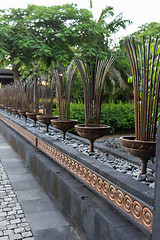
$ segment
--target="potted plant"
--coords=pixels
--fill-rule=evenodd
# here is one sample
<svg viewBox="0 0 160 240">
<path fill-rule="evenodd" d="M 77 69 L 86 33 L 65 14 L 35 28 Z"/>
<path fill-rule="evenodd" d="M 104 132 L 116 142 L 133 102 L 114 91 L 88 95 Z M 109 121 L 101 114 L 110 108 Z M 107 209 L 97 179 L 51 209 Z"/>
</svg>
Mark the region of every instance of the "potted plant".
<svg viewBox="0 0 160 240">
<path fill-rule="evenodd" d="M 60 71 L 59 73 L 58 69 L 51 69 L 52 76 L 55 82 L 57 91 L 58 103 L 58 107 L 59 119 L 57 120 L 51 120 L 52 125 L 56 128 L 61 130 L 63 134 L 63 139 L 65 139 L 65 135 L 68 130 L 74 127 L 74 126 L 77 122 L 77 120 L 70 119 L 70 103 L 71 87 L 71 83 L 74 75 L 76 71 L 76 67 L 74 65 L 74 61 L 71 62 L 71 63 L 65 71 L 66 72 Z"/>
<path fill-rule="evenodd" d="M 18 111 L 19 117 L 21 116 L 25 118 L 25 122 L 27 122 L 27 117 L 26 112 L 30 111 L 29 110 L 29 107 L 27 95 L 28 94 L 27 91 L 27 82 L 23 82 L 19 84 L 18 100 Z"/>
<path fill-rule="evenodd" d="M 37 116 L 39 113 L 40 115 L 39 111 L 39 107 L 40 93 L 40 77 L 39 79 L 36 75 L 33 79 L 28 79 L 27 90 L 27 97 L 29 106 L 29 110 L 30 111 L 26 112 L 27 117 L 33 120 L 34 122 L 34 126 L 36 126 Z"/>
<path fill-rule="evenodd" d="M 95 62 L 91 57 L 90 60 L 84 59 L 86 60 L 81 60 L 75 57 L 75 61 L 80 72 L 83 82 L 84 95 L 85 113 L 85 124 L 79 124 L 75 126 L 77 133 L 81 136 L 88 139 L 90 142 L 90 152 L 94 152 L 94 142 L 96 139 L 101 137 L 105 135 L 110 127 L 105 125 L 101 125 L 100 122 L 101 102 L 102 94 L 104 83 L 106 79 L 106 75 L 110 68 L 114 60 L 111 56 L 109 60 L 107 56 L 104 60 L 98 60 L 98 55 Z"/>
<path fill-rule="evenodd" d="M 52 118 L 53 119 L 57 119 L 59 117 L 57 116 L 53 116 L 52 113 L 53 103 L 54 87 L 54 83 L 53 79 L 50 78 L 50 76 L 46 76 L 45 78 L 41 80 L 41 97 L 43 109 L 43 114 L 40 114 L 36 115 L 38 121 L 46 125 L 46 131 L 48 134 L 48 128 L 51 123 Z"/>
<path fill-rule="evenodd" d="M 157 124 L 158 106 L 160 86 L 160 69 L 159 64 L 160 52 L 157 51 L 158 47 L 158 38 L 157 36 L 152 52 L 151 40 L 151 36 L 149 39 L 148 46 L 146 46 L 145 40 L 143 35 L 143 41 L 142 48 L 140 45 L 138 53 L 137 50 L 134 39 L 132 39 L 132 43 L 124 41 L 124 45 L 126 49 L 130 61 L 132 72 L 133 83 L 134 97 L 135 121 L 135 137 L 120 137 L 123 147 L 130 153 L 138 157 L 141 161 L 141 172 L 138 179 L 141 180 L 145 180 L 146 176 L 147 163 L 149 159 L 155 156 L 156 142 L 156 130 Z"/>
</svg>

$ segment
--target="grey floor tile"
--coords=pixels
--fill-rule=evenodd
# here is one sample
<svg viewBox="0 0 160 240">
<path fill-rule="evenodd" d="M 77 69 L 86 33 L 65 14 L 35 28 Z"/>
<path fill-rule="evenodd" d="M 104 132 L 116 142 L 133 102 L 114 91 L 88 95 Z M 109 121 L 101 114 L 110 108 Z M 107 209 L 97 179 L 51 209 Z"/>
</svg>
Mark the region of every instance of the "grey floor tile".
<svg viewBox="0 0 160 240">
<path fill-rule="evenodd" d="M 1 143 L 0 141 L 0 150 L 12 149 L 11 148 L 11 147 L 5 143 Z"/>
<path fill-rule="evenodd" d="M 48 211 L 53 211 L 57 210 L 57 208 L 55 204 L 54 205 L 50 199 L 48 200 L 37 199 L 35 200 L 21 201 L 21 205 L 22 207 L 26 214 L 27 213 L 36 213 Z"/>
<path fill-rule="evenodd" d="M 70 226 L 64 226 L 62 227 L 54 228 L 46 230 L 36 231 L 34 235 L 35 240 L 79 240 L 80 238 L 74 233 L 73 228 L 72 230 Z"/>
<path fill-rule="evenodd" d="M 38 188 L 25 190 L 17 191 L 16 192 L 18 199 L 20 202 L 23 201 L 30 200 L 34 200 L 38 199 L 47 200 L 49 199 L 48 195 L 42 190 L 40 186 Z"/>
<path fill-rule="evenodd" d="M 0 157 L 1 159 L 10 158 L 17 157 L 17 155 L 14 151 L 9 148 L 6 149 L 2 148 L 4 149 L 0 149 Z"/>
<path fill-rule="evenodd" d="M 31 173 L 26 173 L 24 174 L 9 175 L 8 173 L 9 178 L 11 182 L 24 181 L 34 180 L 35 179 Z"/>
<path fill-rule="evenodd" d="M 22 159 L 20 159 L 16 154 L 16 156 L 8 158 L 3 159 L 2 157 L 2 160 L 5 164 L 10 163 L 19 163 L 23 164 L 24 167 L 24 161 L 23 163 Z"/>
<path fill-rule="evenodd" d="M 32 174 L 30 170 L 26 167 L 27 168 L 23 167 L 18 166 L 20 167 L 14 167 L 14 168 L 10 166 L 9 168 L 9 166 L 4 168 L 7 170 L 8 175 L 10 178 L 16 176 L 14 175 L 19 175 L 28 174 L 28 173 Z"/>
<path fill-rule="evenodd" d="M 36 213 L 28 214 L 26 212 L 26 217 L 29 224 L 32 228 L 33 232 L 39 230 L 46 230 L 51 228 L 55 228 L 69 225 L 69 223 L 65 220 L 63 216 L 59 210 L 54 210 L 56 211 L 52 211 Z"/>
<path fill-rule="evenodd" d="M 12 186 L 15 191 L 27 190 L 31 189 L 29 190 L 34 189 L 40 187 L 39 184 L 34 180 L 36 179 L 31 179 L 33 180 L 21 181 L 16 181 L 12 182 Z"/>
</svg>

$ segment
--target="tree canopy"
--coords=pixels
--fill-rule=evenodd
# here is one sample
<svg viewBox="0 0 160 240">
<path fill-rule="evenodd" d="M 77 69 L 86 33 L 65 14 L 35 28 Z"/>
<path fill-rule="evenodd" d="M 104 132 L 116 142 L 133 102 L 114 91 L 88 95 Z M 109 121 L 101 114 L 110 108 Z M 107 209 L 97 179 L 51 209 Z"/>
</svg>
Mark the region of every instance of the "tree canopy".
<svg viewBox="0 0 160 240">
<path fill-rule="evenodd" d="M 11 65 L 16 79 L 18 78 L 18 71 L 24 69 L 30 70 L 38 64 L 38 68 L 48 68 L 58 61 L 63 65 L 68 65 L 75 54 L 82 55 L 98 55 L 101 57 L 106 56 L 106 52 L 109 51 L 108 38 L 121 27 L 125 28 L 129 20 L 123 20 L 123 16 L 121 14 L 117 16 L 110 22 L 110 17 L 114 17 L 114 9 L 109 6 L 103 9 L 98 21 L 94 20 L 92 13 L 86 9 L 78 9 L 76 5 L 72 4 L 66 4 L 62 6 L 53 6 L 49 7 L 43 6 L 30 5 L 25 9 L 17 8 L 19 9 L 14 9 L 0 10 L 0 62 L 1 66 Z"/>
<path fill-rule="evenodd" d="M 145 36 L 146 39 L 149 38 L 150 34 L 152 37 L 152 42 L 154 42 L 156 38 L 156 36 L 160 37 L 160 23 L 156 22 L 149 22 L 151 23 L 142 24 L 144 25 L 140 26 L 138 31 L 131 34 L 131 36 L 135 37 L 136 38 L 137 38 L 142 41 L 142 37 Z"/>
</svg>

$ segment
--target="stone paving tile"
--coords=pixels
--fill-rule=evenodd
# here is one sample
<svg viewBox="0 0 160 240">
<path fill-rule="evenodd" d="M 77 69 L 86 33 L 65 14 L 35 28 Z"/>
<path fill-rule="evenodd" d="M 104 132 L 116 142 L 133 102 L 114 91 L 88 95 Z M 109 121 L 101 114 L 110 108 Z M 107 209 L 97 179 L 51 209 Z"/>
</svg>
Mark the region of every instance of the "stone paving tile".
<svg viewBox="0 0 160 240">
<path fill-rule="evenodd" d="M 21 205 L 26 214 L 31 214 L 41 212 L 41 213 L 47 211 L 54 211 L 58 209 L 56 205 L 55 205 L 50 201 L 41 199 L 37 199 L 35 200 L 23 201 L 22 200 Z"/>
<path fill-rule="evenodd" d="M 35 237 L 35 240 L 80 240 L 78 236 L 77 236 L 73 230 L 73 229 L 71 230 L 69 226 L 60 226 L 62 227 L 52 228 L 50 229 L 37 231 L 37 232 L 34 237 Z"/>
<path fill-rule="evenodd" d="M 18 240 L 22 239 L 29 240 L 34 240 L 34 238 L 31 230 L 24 215 L 24 213 L 17 199 L 17 197 L 14 191 L 13 190 L 7 175 L 1 161 L 0 162 L 0 239 L 3 240 Z"/>
<path fill-rule="evenodd" d="M 41 230 L 47 230 L 52 228 L 56 228 L 66 226 L 70 225 L 69 224 L 63 216 L 59 210 L 55 210 L 57 211 L 46 211 L 37 213 L 29 214 L 26 213 L 26 216 L 28 220 L 28 223 L 32 226 L 32 230 L 35 232 Z M 42 220 L 43 218 L 43 222 Z"/>
</svg>

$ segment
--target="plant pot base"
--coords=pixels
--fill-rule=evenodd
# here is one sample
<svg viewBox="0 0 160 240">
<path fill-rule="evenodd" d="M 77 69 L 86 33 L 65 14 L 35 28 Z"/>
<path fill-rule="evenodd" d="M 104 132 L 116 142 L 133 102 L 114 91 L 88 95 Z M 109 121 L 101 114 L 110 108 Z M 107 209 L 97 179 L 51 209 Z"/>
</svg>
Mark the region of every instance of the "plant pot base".
<svg viewBox="0 0 160 240">
<path fill-rule="evenodd" d="M 146 174 L 147 164 L 149 159 L 153 157 L 155 157 L 156 151 L 156 142 L 152 141 L 144 141 L 136 140 L 135 137 L 120 137 L 121 142 L 126 151 L 135 156 L 139 158 L 141 162 L 141 174 Z"/>
<path fill-rule="evenodd" d="M 36 126 L 37 118 L 36 116 L 39 114 L 40 116 L 41 114 L 40 115 L 37 111 L 37 113 L 33 112 L 26 112 L 27 117 L 33 120 L 34 122 L 34 126 Z"/>
<path fill-rule="evenodd" d="M 77 132 L 80 136 L 89 140 L 90 142 L 90 152 L 94 152 L 94 141 L 97 139 L 102 137 L 107 134 L 108 131 L 110 127 L 106 125 L 99 125 L 98 127 L 93 125 L 94 126 L 87 127 L 83 124 L 80 124 L 75 126 Z"/>
<path fill-rule="evenodd" d="M 51 124 L 51 120 L 53 119 L 57 119 L 59 117 L 57 116 L 42 115 L 38 114 L 39 115 L 36 115 L 38 121 L 46 125 L 46 133 L 48 133 L 49 125 Z"/>
<path fill-rule="evenodd" d="M 146 179 L 146 174 L 144 174 L 140 173 L 137 178 L 138 181 L 145 181 Z"/>
<path fill-rule="evenodd" d="M 25 122 L 27 122 L 27 118 L 26 111 L 18 110 L 19 118 L 21 117 L 19 116 L 23 116 L 25 118 Z"/>
<path fill-rule="evenodd" d="M 77 122 L 77 120 L 51 120 L 51 124 L 56 128 L 62 131 L 62 134 L 63 140 L 65 139 L 65 135 L 68 130 L 74 127 Z"/>
</svg>

